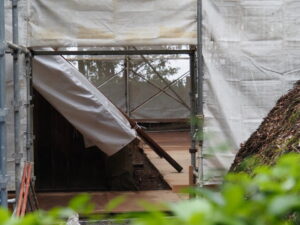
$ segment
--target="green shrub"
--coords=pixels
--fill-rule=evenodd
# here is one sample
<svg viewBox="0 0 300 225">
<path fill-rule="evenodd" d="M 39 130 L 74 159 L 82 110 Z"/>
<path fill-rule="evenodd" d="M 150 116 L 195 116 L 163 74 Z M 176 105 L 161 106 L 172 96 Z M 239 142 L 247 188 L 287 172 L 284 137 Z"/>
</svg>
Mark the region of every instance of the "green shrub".
<svg viewBox="0 0 300 225">
<path fill-rule="evenodd" d="M 250 175 L 245 173 L 229 174 L 226 176 L 225 181 L 220 190 L 215 192 L 195 189 L 193 193 L 197 195 L 197 198 L 173 204 L 168 206 L 174 217 L 168 217 L 163 213 L 156 211 L 141 217 L 134 221 L 134 225 L 197 225 L 201 224 L 206 225 L 263 225 L 300 224 L 299 216 L 300 208 L 300 155 L 296 154 L 289 154 L 282 157 L 275 166 L 271 167 L 263 166 L 258 168 Z"/>
<path fill-rule="evenodd" d="M 300 224 L 300 154 L 288 154 L 281 157 L 276 165 L 271 167 L 264 166 L 256 168 L 251 175 L 245 173 L 229 174 L 225 177 L 225 181 L 218 191 L 210 191 L 202 189 L 194 189 L 189 191 L 198 197 L 193 199 L 167 205 L 168 213 L 159 211 L 158 209 L 148 204 L 143 203 L 149 211 L 148 213 L 134 215 L 135 219 L 130 222 L 134 225 L 236 225 L 279 225 Z M 42 225 L 65 224 L 65 219 L 76 211 L 84 215 L 88 214 L 94 209 L 90 203 L 88 196 L 82 195 L 71 201 L 69 209 L 54 209 L 48 212 L 39 211 L 34 213 L 28 214 L 23 218 L 13 218 L 6 209 L 0 209 L 0 225 Z M 109 209 L 121 200 L 118 199 L 109 205 Z M 122 219 L 133 215 L 123 215 Z"/>
</svg>

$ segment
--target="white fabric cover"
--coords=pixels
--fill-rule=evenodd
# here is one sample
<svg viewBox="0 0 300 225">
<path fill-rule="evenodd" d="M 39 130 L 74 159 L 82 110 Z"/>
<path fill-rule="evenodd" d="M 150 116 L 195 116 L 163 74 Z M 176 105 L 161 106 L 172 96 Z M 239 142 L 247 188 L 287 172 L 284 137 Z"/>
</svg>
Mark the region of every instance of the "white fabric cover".
<svg viewBox="0 0 300 225">
<path fill-rule="evenodd" d="M 177 44 L 196 44 L 196 0 L 92 0 L 30 0 L 29 31 L 29 46 L 70 46 L 74 47 L 79 46 L 111 46 L 134 45 L 154 45 Z"/>
<path fill-rule="evenodd" d="M 300 79 L 300 0 L 261 0 L 257 1 L 241 0 L 237 1 L 227 0 L 203 0 L 204 28 L 204 49 L 205 71 L 204 100 L 205 126 L 206 138 L 204 144 L 205 161 L 204 170 L 207 183 L 220 182 L 222 173 L 226 172 L 235 157 L 236 151 L 240 148 L 240 144 L 248 139 L 252 132 L 256 130 L 263 119 L 275 104 L 276 100 L 290 89 L 295 81 Z"/>
<path fill-rule="evenodd" d="M 159 79 L 150 79 L 150 81 L 153 85 L 143 80 L 138 76 L 134 75 L 133 73 L 129 73 L 129 91 L 128 95 L 129 101 L 128 101 L 130 110 L 132 110 L 144 103 L 142 106 L 130 113 L 131 118 L 139 120 L 139 119 L 148 120 L 169 120 L 186 119 L 190 117 L 190 110 L 186 107 L 169 96 L 172 96 L 176 99 L 178 99 L 174 93 L 168 88 L 165 87 L 168 86 Z M 87 73 L 87 77 L 108 99 L 125 112 L 126 111 L 125 78 L 123 73 L 116 75 L 114 74 L 108 77 L 106 73 L 100 69 L 94 73 Z M 178 81 L 173 83 L 171 87 L 173 91 L 177 93 L 184 102 L 189 106 L 190 102 L 189 96 L 190 90 L 190 77 L 187 70 L 186 76 L 183 76 L 183 72 L 179 71 L 178 73 L 172 76 L 179 77 L 183 77 Z M 146 77 L 150 76 L 149 72 L 144 67 L 138 72 Z M 188 64 L 187 59 L 182 63 L 182 60 L 178 60 L 179 62 L 185 65 Z M 167 84 L 173 82 L 172 80 L 167 80 Z M 166 94 L 159 89 L 165 89 Z M 173 64 L 175 68 L 179 65 Z M 154 73 L 153 77 L 158 77 Z M 152 96 L 153 98 L 149 100 Z"/>
<path fill-rule="evenodd" d="M 117 108 L 101 93 L 74 67 L 61 56 L 36 56 L 33 61 L 33 85 L 40 94 L 54 107 L 76 128 L 81 132 L 85 139 L 87 147 L 94 145 L 98 147 L 108 155 L 112 155 L 120 150 L 132 141 L 136 137 L 136 133 L 127 120 Z"/>
<path fill-rule="evenodd" d="M 206 138 L 204 143 L 205 161 L 205 174 L 207 183 L 219 182 L 222 171 L 226 171 L 230 165 L 240 144 L 245 141 L 256 128 L 274 105 L 277 99 L 291 88 L 294 81 L 300 79 L 300 0 L 203 0 L 203 30 L 205 70 L 204 100 L 205 126 Z M 194 44 L 196 40 L 196 0 L 163 0 L 159 1 L 147 0 L 89 0 L 85 1 L 73 0 L 21 0 L 20 15 L 20 25 L 22 29 L 20 40 L 22 45 L 33 46 L 88 46 L 152 44 Z M 11 66 L 11 57 L 8 55 L 7 66 L 8 75 L 7 86 L 7 101 L 9 110 L 8 121 L 9 174 L 13 177 L 14 172 L 13 147 L 12 97 Z M 35 64 L 45 68 L 41 71 L 57 71 L 61 74 L 65 72 L 66 65 L 64 61 L 57 64 L 55 57 L 35 57 L 43 61 Z M 10 20 L 11 20 L 10 8 L 6 7 L 6 28 L 11 30 Z M 160 32 L 160 27 L 168 27 L 171 31 L 167 36 Z M 22 99 L 25 99 L 24 90 L 26 91 L 24 81 L 22 87 Z M 24 126 L 21 130 L 25 131 L 25 114 L 21 115 Z M 14 178 L 9 181 L 12 190 Z M 4 1 L 9 6 L 11 1 Z M 56 77 L 55 73 L 51 72 L 52 77 Z M 221 152 L 225 148 L 231 150 Z M 22 134 L 21 140 L 25 139 Z M 122 136 L 122 140 L 127 139 Z"/>
</svg>

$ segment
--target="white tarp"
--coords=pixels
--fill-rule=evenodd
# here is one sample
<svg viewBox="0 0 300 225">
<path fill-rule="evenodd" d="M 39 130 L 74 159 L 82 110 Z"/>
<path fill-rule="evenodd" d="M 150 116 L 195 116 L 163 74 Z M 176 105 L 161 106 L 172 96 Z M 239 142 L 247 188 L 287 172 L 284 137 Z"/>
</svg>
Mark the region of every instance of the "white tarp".
<svg viewBox="0 0 300 225">
<path fill-rule="evenodd" d="M 134 45 L 154 45 L 177 44 L 196 44 L 196 0 L 91 0 L 82 1 L 76 0 L 29 0 L 30 4 L 29 27 L 29 46 L 70 46 L 74 47 L 79 46 L 111 46 Z"/>
<path fill-rule="evenodd" d="M 136 138 L 136 132 L 131 127 L 128 121 L 116 107 L 101 93 L 74 67 L 61 56 L 36 56 L 33 61 L 33 85 L 40 94 L 68 120 L 75 128 L 79 130 L 84 137 L 86 145 L 94 145 L 98 147 L 107 154 L 111 155 L 117 152 Z"/>
<path fill-rule="evenodd" d="M 294 81 L 300 79 L 300 0 L 203 0 L 203 30 L 205 70 L 204 98 L 205 102 L 205 126 L 206 138 L 204 144 L 205 158 L 205 175 L 213 175 L 209 182 L 215 182 L 220 178 L 215 169 L 227 169 L 230 165 L 240 144 L 245 141 L 259 125 L 263 118 L 274 105 L 276 100 L 289 89 Z M 26 0 L 21 0 L 22 5 L 20 21 L 22 29 L 20 40 L 30 46 L 82 46 L 170 44 L 196 44 L 196 0 L 164 0 L 160 1 L 148 0 L 112 0 L 98 1 L 94 0 L 82 1 L 71 0 L 67 1 L 51 0 L 29 0 L 28 13 Z M 13 152 L 12 114 L 9 114 L 8 138 L 9 144 L 9 160 L 13 160 L 11 156 Z M 10 104 L 12 94 L 11 79 L 8 79 L 8 102 Z M 55 63 L 48 65 L 52 68 L 58 67 L 58 71 L 65 71 Z M 225 148 L 225 143 L 231 151 L 219 152 Z M 11 18 L 10 12 L 6 12 L 6 18 Z M 13 112 L 13 107 L 9 104 L 10 112 Z M 10 76 L 12 68 L 7 68 Z M 13 161 L 9 164 L 13 170 Z M 22 90 L 26 89 L 23 84 Z"/>
<path fill-rule="evenodd" d="M 204 94 L 205 108 L 205 126 L 206 138 L 204 143 L 205 161 L 205 173 L 207 181 L 212 182 L 220 181 L 220 174 L 228 169 L 241 143 L 247 140 L 252 132 L 256 129 L 280 96 L 287 92 L 295 81 L 300 79 L 300 0 L 260 0 L 256 1 L 244 0 L 235 1 L 229 0 L 203 0 L 204 16 L 204 44 L 205 78 Z"/>
<path fill-rule="evenodd" d="M 137 120 L 160 121 L 169 121 L 180 120 L 189 118 L 190 114 L 189 105 L 190 107 L 190 100 L 189 96 L 190 90 L 189 59 L 183 59 L 174 60 L 162 59 L 161 57 L 157 60 L 151 60 L 152 65 L 156 68 L 158 63 L 166 62 L 165 67 L 156 69 L 161 75 L 165 81 L 159 78 L 155 72 L 149 71 L 148 67 L 143 65 L 141 60 L 130 59 L 130 66 L 132 63 L 135 67 L 129 67 L 126 71 L 128 74 L 128 92 L 126 92 L 126 76 L 124 72 L 126 67 L 124 61 L 100 60 L 95 61 L 91 60 L 86 60 L 80 61 L 78 67 L 80 72 L 84 74 L 92 84 L 119 108 L 125 112 L 130 111 L 130 117 Z M 169 72 L 171 69 L 177 72 Z M 128 98 L 128 104 L 125 103 Z"/>
</svg>

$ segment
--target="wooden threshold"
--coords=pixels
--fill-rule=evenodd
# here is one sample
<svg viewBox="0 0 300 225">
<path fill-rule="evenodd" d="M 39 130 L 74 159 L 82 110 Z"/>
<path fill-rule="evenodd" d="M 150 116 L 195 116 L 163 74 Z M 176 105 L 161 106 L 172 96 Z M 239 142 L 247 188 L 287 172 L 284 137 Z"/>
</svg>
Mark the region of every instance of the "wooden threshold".
<svg viewBox="0 0 300 225">
<path fill-rule="evenodd" d="M 155 205 L 163 210 L 164 210 L 162 203 L 173 203 L 179 201 L 180 197 L 176 194 L 169 190 L 160 190 L 156 191 L 150 191 L 128 192 L 86 192 L 91 196 L 91 201 L 95 206 L 94 213 L 114 213 L 137 212 L 142 212 L 147 211 L 141 206 L 141 202 L 147 202 Z M 46 210 L 52 209 L 54 207 L 66 207 L 69 201 L 77 195 L 81 193 L 77 192 L 53 192 L 51 193 L 38 193 L 37 196 L 39 203 L 41 209 Z M 109 212 L 105 210 L 106 204 L 118 196 L 125 196 L 125 201 L 116 208 Z"/>
</svg>

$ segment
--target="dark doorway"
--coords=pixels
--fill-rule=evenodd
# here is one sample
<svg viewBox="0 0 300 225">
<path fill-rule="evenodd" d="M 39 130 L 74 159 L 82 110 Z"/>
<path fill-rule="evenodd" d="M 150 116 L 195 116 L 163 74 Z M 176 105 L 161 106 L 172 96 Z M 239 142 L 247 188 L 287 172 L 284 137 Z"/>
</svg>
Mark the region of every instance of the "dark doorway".
<svg viewBox="0 0 300 225">
<path fill-rule="evenodd" d="M 41 191 L 54 190 L 71 190 L 75 191 L 80 190 L 107 190 L 106 176 L 105 171 L 105 164 L 107 156 L 96 147 L 91 148 L 87 150 L 84 145 L 83 136 L 52 106 L 36 91 L 34 91 L 34 130 L 35 136 L 34 149 L 36 184 L 37 189 Z"/>
<path fill-rule="evenodd" d="M 109 157 L 96 147 L 85 149 L 83 136 L 41 95 L 34 89 L 34 97 L 33 101 L 34 105 L 34 133 L 35 137 L 34 146 L 34 165 L 36 180 L 36 187 L 37 191 L 103 191 L 116 190 L 120 191 L 124 190 L 161 190 L 170 188 L 161 175 L 138 146 L 132 143 L 127 146 L 118 153 Z"/>
</svg>

